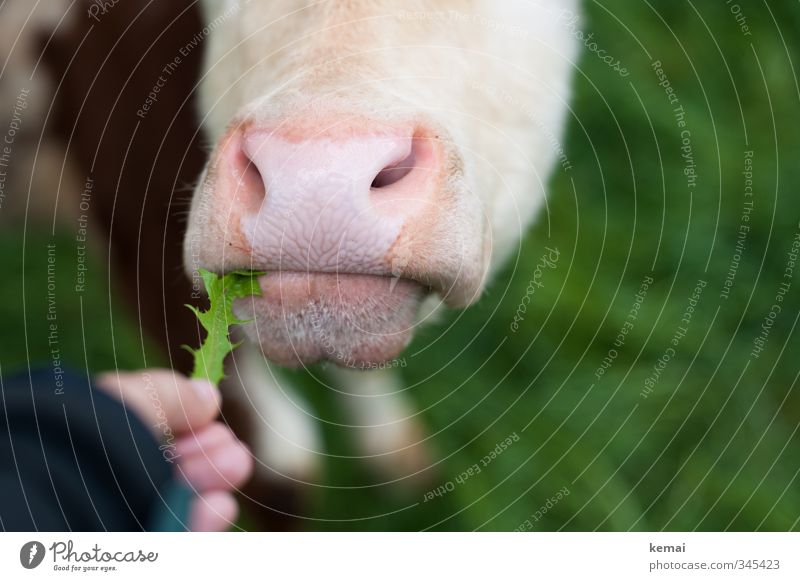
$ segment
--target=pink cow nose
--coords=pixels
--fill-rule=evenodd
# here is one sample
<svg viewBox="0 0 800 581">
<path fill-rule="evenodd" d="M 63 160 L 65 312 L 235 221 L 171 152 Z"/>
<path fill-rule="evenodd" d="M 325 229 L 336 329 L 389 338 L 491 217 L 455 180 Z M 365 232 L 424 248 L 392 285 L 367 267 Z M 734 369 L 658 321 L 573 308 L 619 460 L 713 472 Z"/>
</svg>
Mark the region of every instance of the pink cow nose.
<svg viewBox="0 0 800 581">
<path fill-rule="evenodd" d="M 218 162 L 218 171 L 223 175 L 214 194 L 218 199 L 217 209 L 232 203 L 238 217 L 242 236 L 252 251 L 254 264 L 265 270 L 329 272 L 392 275 L 396 268 L 395 246 L 400 237 L 413 237 L 414 225 L 430 213 L 442 165 L 437 142 L 411 130 L 395 130 L 370 133 L 355 127 L 345 132 L 301 138 L 251 126 L 229 140 Z"/>
</svg>

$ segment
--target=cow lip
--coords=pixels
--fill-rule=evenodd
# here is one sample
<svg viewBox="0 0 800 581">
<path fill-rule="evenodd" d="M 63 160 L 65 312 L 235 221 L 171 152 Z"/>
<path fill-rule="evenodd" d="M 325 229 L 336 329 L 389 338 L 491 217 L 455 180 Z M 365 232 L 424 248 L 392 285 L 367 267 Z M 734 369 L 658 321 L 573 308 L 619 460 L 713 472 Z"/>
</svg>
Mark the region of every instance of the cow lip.
<svg viewBox="0 0 800 581">
<path fill-rule="evenodd" d="M 256 271 L 261 273 L 258 280 L 263 283 L 276 277 L 280 278 L 283 277 L 297 279 L 305 277 L 310 279 L 317 276 L 326 277 L 347 278 L 384 279 L 392 281 L 396 281 L 392 286 L 402 281 L 415 283 L 424 289 L 426 293 L 439 292 L 441 290 L 415 277 L 405 276 L 396 276 L 388 274 L 378 274 L 365 272 L 349 271 L 319 271 L 311 270 L 307 271 L 287 270 L 268 270 L 264 271 Z"/>
<path fill-rule="evenodd" d="M 382 280 L 389 281 L 388 293 L 392 293 L 399 283 L 410 283 L 422 289 L 424 294 L 429 294 L 435 291 L 432 287 L 414 278 L 401 276 L 397 277 L 388 275 L 353 272 L 302 271 L 283 270 L 265 271 L 259 278 L 259 283 L 263 292 L 265 285 L 274 284 L 276 280 L 282 282 L 290 282 L 301 283 L 306 279 L 311 285 L 317 280 L 323 280 L 350 281 L 359 279 L 367 281 L 378 281 Z"/>
<path fill-rule="evenodd" d="M 343 365 L 389 361 L 400 354 L 411 339 L 419 307 L 426 294 L 425 286 L 409 279 L 400 279 L 392 286 L 392 277 L 350 273 L 338 273 L 275 271 L 259 278 L 262 296 L 235 300 L 234 311 L 240 319 L 255 321 L 255 325 L 246 325 L 243 330 L 253 340 L 259 343 L 265 355 L 275 363 L 291 366 L 311 363 L 324 359 Z"/>
<path fill-rule="evenodd" d="M 307 271 L 287 270 L 269 270 L 262 273 L 259 278 L 263 278 L 286 275 L 294 277 L 299 276 L 307 276 L 305 277 L 320 276 L 353 277 L 367 277 L 379 279 L 387 279 L 404 280 L 414 282 L 421 286 L 430 288 L 427 284 L 415 278 L 406 276 L 396 276 L 388 274 L 378 274 L 366 272 L 350 271 L 319 271 L 311 270 Z"/>
<path fill-rule="evenodd" d="M 221 271 L 217 269 L 208 269 L 221 277 L 236 271 L 257 273 L 260 286 L 263 288 L 264 283 L 276 277 L 300 278 L 304 277 L 311 278 L 317 276 L 335 276 L 339 278 L 362 277 L 376 279 L 386 279 L 394 282 L 390 284 L 390 291 L 400 282 L 411 282 L 422 288 L 425 294 L 438 293 L 443 294 L 443 289 L 439 286 L 412 276 L 396 276 L 388 274 L 380 274 L 352 271 L 319 271 L 311 270 L 307 271 L 287 270 L 260 270 L 251 264 L 246 266 L 238 266 L 226 268 Z"/>
</svg>

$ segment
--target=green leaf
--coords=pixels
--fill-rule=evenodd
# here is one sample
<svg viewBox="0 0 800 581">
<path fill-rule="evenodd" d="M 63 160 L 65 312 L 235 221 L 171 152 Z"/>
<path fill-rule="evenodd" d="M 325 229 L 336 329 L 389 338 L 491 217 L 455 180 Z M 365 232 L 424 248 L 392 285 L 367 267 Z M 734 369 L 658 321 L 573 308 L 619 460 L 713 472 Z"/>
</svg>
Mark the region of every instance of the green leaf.
<svg viewBox="0 0 800 581">
<path fill-rule="evenodd" d="M 223 359 L 239 345 L 230 343 L 229 328 L 232 324 L 241 325 L 251 322 L 237 319 L 232 311 L 233 301 L 237 298 L 245 298 L 251 296 L 261 296 L 261 289 L 257 278 L 265 273 L 246 271 L 234 271 L 223 276 L 201 269 L 200 273 L 210 300 L 210 308 L 205 312 L 191 305 L 186 305 L 196 316 L 207 333 L 205 340 L 199 349 L 183 346 L 194 355 L 194 368 L 191 379 L 207 379 L 216 386 L 224 377 Z"/>
</svg>

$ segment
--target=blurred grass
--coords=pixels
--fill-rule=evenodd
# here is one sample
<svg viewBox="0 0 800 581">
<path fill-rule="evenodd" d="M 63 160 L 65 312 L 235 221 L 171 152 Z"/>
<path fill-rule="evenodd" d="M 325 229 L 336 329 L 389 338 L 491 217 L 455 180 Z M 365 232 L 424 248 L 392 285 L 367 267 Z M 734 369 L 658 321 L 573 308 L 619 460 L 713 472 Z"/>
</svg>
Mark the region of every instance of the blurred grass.
<svg viewBox="0 0 800 581">
<path fill-rule="evenodd" d="M 0 232 L 1 259 L 3 276 L 0 285 L 0 320 L 4 321 L 0 335 L 0 367 L 4 373 L 12 373 L 38 366 L 51 365 L 54 356 L 59 356 L 65 365 L 79 373 L 115 368 L 133 369 L 157 365 L 164 362 L 141 335 L 131 315 L 113 298 L 119 289 L 109 290 L 106 265 L 93 253 L 89 252 L 84 291 L 78 294 L 75 289 L 78 280 L 76 236 L 65 228 L 52 233 L 34 226 L 30 232 L 7 229 Z M 55 320 L 49 320 L 48 283 L 53 283 Z M 50 342 L 50 324 L 56 324 L 55 342 Z M 48 269 L 50 254 L 48 246 L 54 246 L 53 267 Z"/>
<path fill-rule="evenodd" d="M 800 311 L 800 272 L 796 277 L 759 359 L 750 357 L 753 341 L 774 301 L 799 220 L 800 144 L 796 63 L 800 62 L 800 3 L 742 4 L 753 36 L 744 36 L 724 3 L 588 1 L 583 29 L 632 72 L 624 80 L 592 54 L 582 56 L 567 144 L 573 170 L 556 170 L 546 213 L 523 244 L 519 264 L 501 273 L 479 305 L 464 313 L 451 313 L 444 325 L 422 330 L 409 351 L 405 379 L 431 430 L 431 444 L 442 459 L 433 487 L 449 482 L 514 432 L 522 437 L 482 471 L 440 498 L 422 503 L 424 493 L 365 486 L 371 480 L 360 461 L 332 456 L 326 460 L 326 486 L 313 489 L 309 527 L 323 529 L 370 529 L 511 530 L 530 520 L 535 530 L 780 530 L 800 528 L 800 463 L 797 318 Z M 4 372 L 48 358 L 41 289 L 46 287 L 43 252 L 49 235 L 27 234 L 26 310 L 21 309 L 22 246 L 17 232 L 1 234 L 5 278 L 0 287 L 0 363 Z M 68 292 L 58 298 L 65 360 L 83 369 L 85 341 L 89 369 L 144 365 L 138 329 L 109 301 L 101 265 L 94 265 L 91 294 L 82 301 L 88 329 L 82 337 L 79 304 Z M 698 187 L 690 194 L 683 173 L 680 134 L 671 108 L 650 65 L 660 59 L 686 113 L 699 175 Z M 733 254 L 742 212 L 744 151 L 754 150 L 755 207 L 735 283 L 727 301 L 719 297 Z M 355 453 L 329 394 L 307 373 L 293 373 L 323 418 L 329 452 L 344 456 Z M 686 336 L 649 397 L 640 397 L 645 381 L 670 343 L 698 279 L 708 282 Z M 613 364 L 599 381 L 594 374 L 624 323 L 644 276 L 655 278 L 636 323 Z M 560 249 L 559 268 L 547 271 L 517 334 L 508 329 L 545 246 Z M 565 485 L 570 492 L 535 522 L 531 516 Z M 422 349 L 441 334 L 436 349 Z"/>
</svg>

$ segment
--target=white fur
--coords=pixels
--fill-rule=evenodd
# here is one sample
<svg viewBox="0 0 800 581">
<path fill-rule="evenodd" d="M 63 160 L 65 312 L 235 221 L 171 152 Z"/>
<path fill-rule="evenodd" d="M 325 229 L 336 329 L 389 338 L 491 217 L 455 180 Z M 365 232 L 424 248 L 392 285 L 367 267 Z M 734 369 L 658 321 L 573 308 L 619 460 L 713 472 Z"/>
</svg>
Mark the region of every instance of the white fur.
<svg viewBox="0 0 800 581">
<path fill-rule="evenodd" d="M 397 373 L 387 370 L 365 372 L 334 368 L 331 373 L 331 379 L 340 392 L 340 400 L 355 435 L 355 440 L 362 456 L 378 468 L 381 474 L 392 480 L 414 479 L 419 480 L 427 477 L 425 470 L 429 467 L 430 459 L 424 442 L 425 432 Z"/>
<path fill-rule="evenodd" d="M 260 461 L 255 468 L 271 477 L 280 476 L 303 482 L 312 481 L 316 478 L 322 450 L 321 439 L 318 427 L 306 403 L 296 392 L 281 382 L 261 353 L 251 344 L 245 344 L 235 352 L 233 368 L 235 372 L 230 374 L 230 378 L 226 383 L 225 397 L 234 397 L 254 412 L 258 428 L 256 440 L 252 443 L 254 456 Z"/>
</svg>

